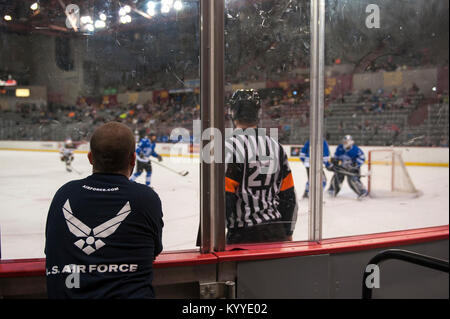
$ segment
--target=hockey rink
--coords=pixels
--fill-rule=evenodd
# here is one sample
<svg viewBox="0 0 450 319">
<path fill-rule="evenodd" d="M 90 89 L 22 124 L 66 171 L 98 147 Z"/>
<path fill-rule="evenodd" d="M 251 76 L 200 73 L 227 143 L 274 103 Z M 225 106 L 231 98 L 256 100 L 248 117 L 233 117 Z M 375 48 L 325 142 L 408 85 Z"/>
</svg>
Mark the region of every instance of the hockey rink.
<svg viewBox="0 0 450 319">
<path fill-rule="evenodd" d="M 54 152 L 8 151 L 0 151 L 0 230 L 2 259 L 35 258 L 44 257 L 45 226 L 48 209 L 52 198 L 58 188 L 70 180 L 83 178 L 92 172 L 86 154 L 75 154 L 73 166 L 78 172 L 68 173 L 59 158 L 59 154 Z M 425 167 L 409 166 L 408 171 L 415 185 L 423 194 L 419 197 L 368 198 L 362 201 L 356 200 L 356 196 L 349 188 L 346 182 L 338 198 L 331 198 L 324 194 L 324 238 L 329 238 L 444 225 L 449 224 L 449 167 Z M 185 178 L 154 164 L 153 169 L 152 185 L 162 200 L 165 224 L 163 234 L 164 251 L 194 249 L 199 222 L 199 164 L 187 159 L 185 163 L 176 163 L 165 157 L 162 163 L 178 171 L 188 170 L 189 174 Z M 301 162 L 290 162 L 298 197 L 299 213 L 293 240 L 306 240 L 308 236 L 308 200 L 301 198 L 306 182 L 306 170 Z M 144 173 L 137 181 L 144 183 Z M 331 173 L 327 172 L 328 183 L 331 178 Z M 367 185 L 367 178 L 363 178 L 363 182 Z"/>
</svg>

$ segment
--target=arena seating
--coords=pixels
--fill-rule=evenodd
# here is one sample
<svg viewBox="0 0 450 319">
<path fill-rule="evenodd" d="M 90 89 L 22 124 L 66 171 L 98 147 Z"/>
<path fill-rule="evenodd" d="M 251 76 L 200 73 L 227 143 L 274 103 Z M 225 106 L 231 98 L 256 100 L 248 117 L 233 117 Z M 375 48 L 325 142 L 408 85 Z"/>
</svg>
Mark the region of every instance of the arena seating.
<svg viewBox="0 0 450 319">
<path fill-rule="evenodd" d="M 410 94 L 403 96 L 389 96 L 382 94 L 353 93 L 334 99 L 327 97 L 325 109 L 324 134 L 330 144 L 337 144 L 344 135 L 351 134 L 360 145 L 448 146 L 448 117 L 449 113 L 448 96 L 439 99 L 426 99 L 420 94 Z M 55 106 L 53 112 L 37 110 L 32 107 L 21 107 L 17 112 L 1 111 L 0 124 L 0 139 L 7 140 L 63 140 L 68 137 L 77 140 L 87 139 L 95 127 L 107 121 L 116 120 L 124 122 L 135 131 L 146 129 L 167 138 L 174 127 L 182 127 L 192 131 L 192 121 L 200 118 L 200 112 L 196 105 L 196 101 L 191 99 L 185 104 L 176 104 L 170 101 L 159 104 L 149 102 L 139 108 L 135 105 L 118 105 L 113 107 L 65 106 Z M 268 128 L 278 128 L 280 141 L 286 144 L 303 144 L 309 137 L 309 101 L 285 95 L 281 100 L 268 98 L 263 101 L 261 127 Z M 226 126 L 231 126 L 231 122 L 227 116 Z"/>
</svg>

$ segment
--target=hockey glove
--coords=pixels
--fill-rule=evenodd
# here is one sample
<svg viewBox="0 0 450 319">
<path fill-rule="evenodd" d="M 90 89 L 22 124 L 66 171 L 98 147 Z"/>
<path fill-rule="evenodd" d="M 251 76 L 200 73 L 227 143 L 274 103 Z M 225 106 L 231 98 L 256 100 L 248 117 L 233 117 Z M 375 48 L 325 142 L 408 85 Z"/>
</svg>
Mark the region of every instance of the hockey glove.
<svg viewBox="0 0 450 319">
<path fill-rule="evenodd" d="M 157 155 L 159 156 L 157 157 L 159 162 L 163 161 L 163 159 L 161 155 Z"/>
<path fill-rule="evenodd" d="M 355 163 L 351 165 L 349 171 L 356 174 L 359 172 L 359 168 L 358 164 Z"/>
<path fill-rule="evenodd" d="M 345 168 L 348 172 L 357 174 L 359 171 L 359 167 L 356 163 L 352 163 L 352 164 L 346 166 Z"/>
<path fill-rule="evenodd" d="M 334 166 L 336 166 L 340 164 L 340 160 L 336 158 L 332 157 L 334 158 L 331 158 L 331 164 Z"/>
</svg>

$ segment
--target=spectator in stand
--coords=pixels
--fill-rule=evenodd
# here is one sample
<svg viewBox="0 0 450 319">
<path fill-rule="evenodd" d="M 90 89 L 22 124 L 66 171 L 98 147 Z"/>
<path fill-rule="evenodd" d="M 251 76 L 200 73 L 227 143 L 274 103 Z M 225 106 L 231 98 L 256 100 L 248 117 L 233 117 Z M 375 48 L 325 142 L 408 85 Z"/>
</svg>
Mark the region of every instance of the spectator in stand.
<svg viewBox="0 0 450 319">
<path fill-rule="evenodd" d="M 442 147 L 449 147 L 448 140 L 447 138 L 443 137 L 440 141 L 439 146 Z"/>
<path fill-rule="evenodd" d="M 398 137 L 400 134 L 400 129 L 396 124 L 392 124 L 391 129 L 394 132 L 392 140 L 392 145 L 395 145 L 396 142 Z"/>
<path fill-rule="evenodd" d="M 420 92 L 420 88 L 418 87 L 416 83 L 413 83 L 412 86 L 409 91 L 412 94 L 418 94 Z"/>
</svg>

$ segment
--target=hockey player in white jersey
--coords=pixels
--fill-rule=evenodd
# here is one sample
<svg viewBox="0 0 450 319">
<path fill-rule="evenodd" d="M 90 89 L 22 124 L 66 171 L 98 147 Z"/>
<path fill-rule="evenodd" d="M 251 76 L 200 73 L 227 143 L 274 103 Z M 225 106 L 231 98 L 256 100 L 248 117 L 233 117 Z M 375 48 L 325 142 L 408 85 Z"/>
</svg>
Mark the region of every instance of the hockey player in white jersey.
<svg viewBox="0 0 450 319">
<path fill-rule="evenodd" d="M 76 147 L 73 142 L 69 137 L 68 139 L 66 139 L 63 146 L 60 151 L 60 160 L 65 163 L 67 172 L 72 172 L 72 167 L 71 165 L 74 159 L 74 157 L 73 153 L 76 148 Z"/>
</svg>

